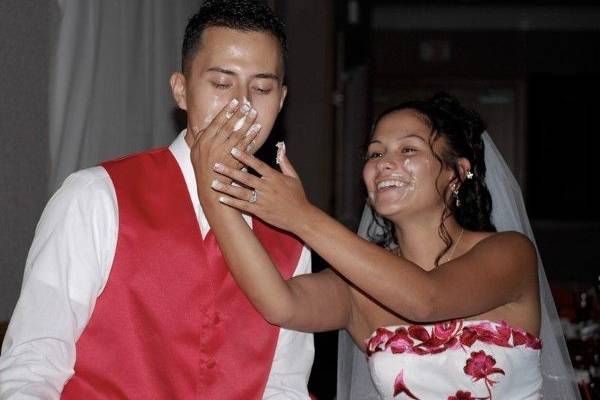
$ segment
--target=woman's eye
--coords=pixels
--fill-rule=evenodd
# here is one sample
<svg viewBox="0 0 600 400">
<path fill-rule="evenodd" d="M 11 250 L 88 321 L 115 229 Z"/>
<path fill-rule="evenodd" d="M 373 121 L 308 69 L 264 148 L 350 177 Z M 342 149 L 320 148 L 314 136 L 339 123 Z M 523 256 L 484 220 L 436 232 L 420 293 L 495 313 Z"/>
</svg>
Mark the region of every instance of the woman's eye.
<svg viewBox="0 0 600 400">
<path fill-rule="evenodd" d="M 383 156 L 383 153 L 379 152 L 369 152 L 368 154 L 367 152 L 366 158 L 367 160 L 372 159 L 379 158 Z"/>
<path fill-rule="evenodd" d="M 405 147 L 402 149 L 402 153 L 409 153 L 407 154 L 413 153 L 417 151 L 417 149 L 410 147 Z"/>
</svg>

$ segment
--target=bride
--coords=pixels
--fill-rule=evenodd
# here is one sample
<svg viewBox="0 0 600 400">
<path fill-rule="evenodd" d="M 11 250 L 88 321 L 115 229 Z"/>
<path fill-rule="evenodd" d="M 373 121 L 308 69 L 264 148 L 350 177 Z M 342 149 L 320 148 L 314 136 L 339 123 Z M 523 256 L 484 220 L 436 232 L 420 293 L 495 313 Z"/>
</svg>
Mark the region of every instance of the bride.
<svg viewBox="0 0 600 400">
<path fill-rule="evenodd" d="M 252 303 L 269 322 L 290 329 L 314 331 L 344 328 L 367 357 L 372 379 L 382 398 L 443 399 L 466 399 L 485 398 L 536 399 L 541 397 L 542 381 L 540 366 L 540 305 L 536 249 L 527 236 L 514 232 L 497 232 L 491 220 L 492 200 L 485 183 L 486 168 L 482 135 L 485 126 L 477 114 L 464 109 L 453 97 L 442 94 L 425 101 L 408 102 L 388 111 L 378 119 L 369 144 L 363 174 L 371 207 L 377 212 L 375 244 L 358 237 L 311 204 L 306 198 L 299 180 L 285 155 L 281 156 L 282 175 L 245 153 L 233 148 L 233 157 L 256 170 L 261 178 L 213 161 L 232 142 L 212 143 L 213 154 L 196 155 L 193 159 L 201 203 L 231 272 Z M 253 214 L 273 225 L 296 234 L 331 265 L 333 269 L 284 281 L 237 210 Z M 215 180 L 210 168 L 222 176 Z M 229 185 L 231 179 L 245 186 Z M 199 137 L 198 142 L 216 139 Z"/>
<path fill-rule="evenodd" d="M 541 260 L 538 260 L 538 274 L 541 296 L 541 337 L 543 344 L 541 355 L 541 365 L 543 381 L 542 394 L 544 399 L 557 400 L 576 400 L 581 398 L 574 376 L 573 370 L 555 305 Z M 483 136 L 486 170 L 486 184 L 491 194 L 493 203 L 492 220 L 498 231 L 519 231 L 534 240 L 533 232 L 531 228 L 519 185 L 488 133 L 484 132 Z M 338 343 L 338 361 L 337 400 L 376 400 L 380 398 L 373 386 L 364 356 L 346 332 L 342 330 L 339 334 Z M 366 204 L 358 230 L 360 236 L 366 238 L 370 236 L 368 231 L 373 227 L 373 211 Z"/>
</svg>

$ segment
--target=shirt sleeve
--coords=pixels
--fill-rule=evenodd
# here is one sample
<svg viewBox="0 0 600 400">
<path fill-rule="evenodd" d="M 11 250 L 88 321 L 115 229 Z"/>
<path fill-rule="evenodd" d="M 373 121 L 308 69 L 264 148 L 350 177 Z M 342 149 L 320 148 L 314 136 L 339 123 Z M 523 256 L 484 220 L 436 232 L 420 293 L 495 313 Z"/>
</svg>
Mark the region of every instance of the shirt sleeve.
<svg viewBox="0 0 600 400">
<path fill-rule="evenodd" d="M 272 366 L 263 397 L 264 400 L 309 400 L 308 382 L 314 358 L 314 349 L 313 334 L 280 328 L 279 336 Z M 294 276 L 311 273 L 311 251 L 304 245 Z"/>
<path fill-rule="evenodd" d="M 4 341 L 0 358 L 0 399 L 58 399 L 66 381 L 72 376 L 75 362 L 75 344 L 91 315 L 97 298 L 105 286 L 115 250 L 118 218 L 114 189 L 106 171 L 101 166 L 73 173 L 49 201 L 39 221 L 26 263 L 20 296 L 12 316 Z"/>
</svg>

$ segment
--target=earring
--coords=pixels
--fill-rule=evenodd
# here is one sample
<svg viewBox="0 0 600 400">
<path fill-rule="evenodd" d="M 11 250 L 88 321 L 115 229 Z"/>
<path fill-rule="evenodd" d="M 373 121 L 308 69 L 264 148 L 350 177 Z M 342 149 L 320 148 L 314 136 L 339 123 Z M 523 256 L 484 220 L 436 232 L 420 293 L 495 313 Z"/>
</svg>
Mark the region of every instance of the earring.
<svg viewBox="0 0 600 400">
<path fill-rule="evenodd" d="M 471 171 L 467 171 L 466 174 L 466 178 L 470 180 L 471 179 L 473 179 L 474 175 Z"/>
<path fill-rule="evenodd" d="M 453 196 L 455 199 L 455 203 L 457 208 L 461 206 L 461 202 L 458 196 L 459 194 L 459 187 L 454 183 L 452 183 L 450 188 L 453 194 Z"/>
</svg>

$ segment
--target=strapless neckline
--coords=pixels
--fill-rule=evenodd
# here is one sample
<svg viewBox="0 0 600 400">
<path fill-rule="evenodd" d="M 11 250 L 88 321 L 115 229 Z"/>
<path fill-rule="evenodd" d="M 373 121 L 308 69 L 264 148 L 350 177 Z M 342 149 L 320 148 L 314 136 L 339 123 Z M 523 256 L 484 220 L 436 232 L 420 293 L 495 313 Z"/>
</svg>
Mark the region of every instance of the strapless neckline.
<svg viewBox="0 0 600 400">
<path fill-rule="evenodd" d="M 486 320 L 464 320 L 460 319 L 425 325 L 394 325 L 378 328 L 366 342 L 368 361 L 372 379 L 382 398 L 391 400 L 410 399 L 426 400 L 431 399 L 465 400 L 484 399 L 540 400 L 542 383 L 540 361 L 541 340 L 536 336 L 503 321 L 497 322 Z"/>
<path fill-rule="evenodd" d="M 440 322 L 434 324 L 418 325 L 403 324 L 380 327 L 366 339 L 366 350 L 367 356 L 391 346 L 392 352 L 411 353 L 423 355 L 438 353 L 445 350 L 465 346 L 471 347 L 475 340 L 504 347 L 524 346 L 533 350 L 541 350 L 542 342 L 540 338 L 518 327 L 512 326 L 505 321 L 455 319 L 450 321 Z"/>
</svg>

